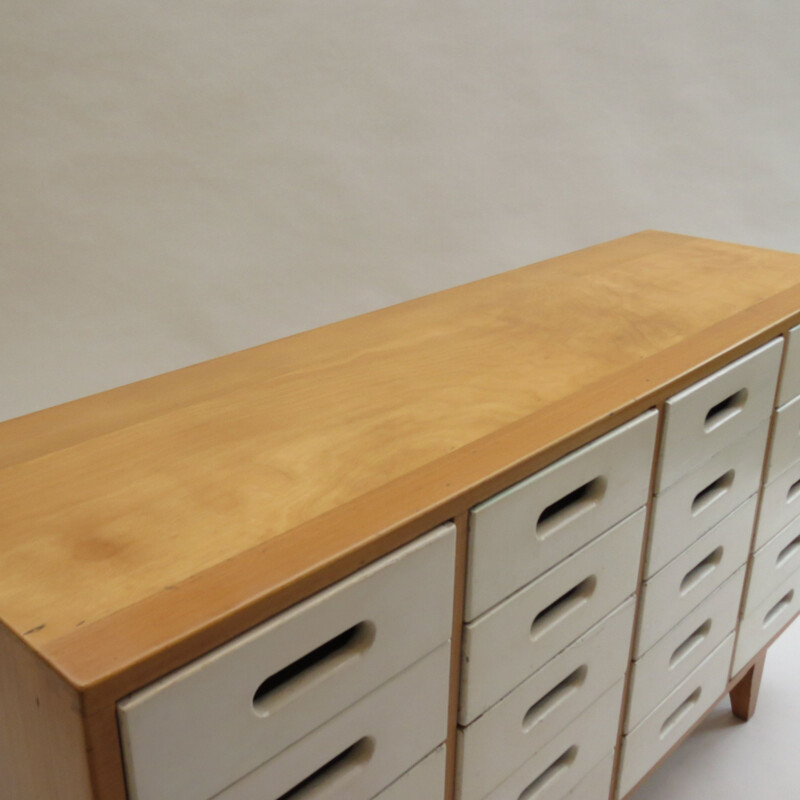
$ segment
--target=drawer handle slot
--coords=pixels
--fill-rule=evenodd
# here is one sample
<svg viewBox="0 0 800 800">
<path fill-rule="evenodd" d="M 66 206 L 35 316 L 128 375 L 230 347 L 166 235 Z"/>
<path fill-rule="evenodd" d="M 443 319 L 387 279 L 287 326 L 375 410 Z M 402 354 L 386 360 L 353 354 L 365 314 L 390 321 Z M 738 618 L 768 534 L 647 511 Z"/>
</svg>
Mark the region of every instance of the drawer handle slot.
<svg viewBox="0 0 800 800">
<path fill-rule="evenodd" d="M 602 477 L 597 477 L 573 490 L 545 508 L 539 516 L 536 526 L 536 535 L 545 538 L 567 524 L 573 521 L 597 506 L 606 491 L 607 481 Z"/>
<path fill-rule="evenodd" d="M 519 796 L 517 800 L 533 800 L 543 792 L 545 788 L 549 786 L 561 776 L 572 764 L 575 760 L 578 752 L 578 747 L 574 745 L 569 748 L 548 767 L 530 784 L 525 788 Z"/>
<path fill-rule="evenodd" d="M 715 480 L 696 495 L 692 503 L 691 510 L 693 517 L 704 511 L 715 502 L 721 498 L 732 486 L 735 474 L 735 470 L 731 469 Z"/>
<path fill-rule="evenodd" d="M 685 574 L 680 586 L 680 595 L 683 596 L 693 589 L 714 571 L 721 562 L 724 550 L 724 546 L 719 546 L 694 567 Z"/>
<path fill-rule="evenodd" d="M 712 620 L 709 618 L 686 638 L 675 650 L 670 659 L 669 666 L 669 670 L 673 669 L 687 657 L 692 651 L 696 649 L 709 634 L 712 626 Z"/>
<path fill-rule="evenodd" d="M 553 602 L 537 614 L 532 623 L 530 633 L 532 639 L 536 640 L 588 601 L 596 588 L 597 578 L 593 575 L 585 579 Z"/>
<path fill-rule="evenodd" d="M 315 797 L 328 794 L 329 789 L 335 784 L 340 785 L 348 780 L 370 760 L 375 749 L 374 740 L 369 737 L 364 737 L 337 755 L 275 800 L 310 800 Z"/>
<path fill-rule="evenodd" d="M 253 708 L 260 716 L 267 716 L 302 692 L 324 679 L 361 654 L 372 645 L 375 637 L 375 626 L 369 622 L 361 622 L 336 636 L 270 676 L 259 685 L 253 697 Z"/>
<path fill-rule="evenodd" d="M 748 394 L 748 389 L 741 389 L 710 408 L 705 418 L 704 425 L 705 432 L 709 432 L 723 424 L 741 412 L 747 400 Z"/>
<path fill-rule="evenodd" d="M 794 594 L 794 590 L 792 589 L 777 602 L 767 613 L 764 618 L 763 627 L 766 628 L 778 617 L 783 613 L 793 600 Z"/>
<path fill-rule="evenodd" d="M 588 665 L 582 665 L 568 676 L 530 707 L 524 716 L 522 726 L 523 732 L 527 733 L 567 699 L 571 695 L 578 691 L 585 681 L 588 671 Z"/>
<path fill-rule="evenodd" d="M 661 740 L 666 737 L 691 710 L 698 702 L 702 693 L 702 688 L 698 687 L 681 704 L 678 708 L 669 715 L 662 725 L 660 733 Z"/>
<path fill-rule="evenodd" d="M 787 546 L 783 548 L 778 556 L 776 563 L 776 566 L 780 567 L 796 553 L 800 548 L 800 534 L 787 545 Z"/>
<path fill-rule="evenodd" d="M 787 504 L 793 502 L 800 494 L 800 480 L 797 480 L 790 486 L 787 495 Z"/>
</svg>

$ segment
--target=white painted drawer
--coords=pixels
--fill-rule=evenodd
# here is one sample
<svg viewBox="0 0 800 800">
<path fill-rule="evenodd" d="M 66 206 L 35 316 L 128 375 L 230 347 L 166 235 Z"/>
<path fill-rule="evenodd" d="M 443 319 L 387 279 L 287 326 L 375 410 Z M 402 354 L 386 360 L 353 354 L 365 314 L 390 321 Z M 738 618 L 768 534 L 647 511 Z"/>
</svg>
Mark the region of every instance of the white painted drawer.
<svg viewBox="0 0 800 800">
<path fill-rule="evenodd" d="M 612 750 L 602 758 L 567 796 L 564 800 L 608 800 L 610 795 L 615 751 Z"/>
<path fill-rule="evenodd" d="M 640 620 L 636 646 L 636 658 L 640 657 L 685 616 L 734 573 L 746 563 L 750 549 L 757 497 L 752 497 L 651 578 L 644 582 L 642 589 Z"/>
<path fill-rule="evenodd" d="M 796 326 L 789 331 L 786 340 L 786 352 L 778 397 L 778 405 L 782 405 L 788 402 L 800 394 L 800 326 Z"/>
<path fill-rule="evenodd" d="M 778 338 L 693 385 L 668 400 L 665 405 L 664 427 L 657 479 L 657 491 L 663 491 L 719 451 L 733 444 L 770 417 L 774 403 L 783 342 L 782 338 Z"/>
<path fill-rule="evenodd" d="M 446 763 L 446 745 L 443 744 L 379 794 L 374 800 L 444 800 Z"/>
<path fill-rule="evenodd" d="M 369 800 L 442 743 L 446 736 L 450 647 L 443 645 L 380 688 L 356 703 L 223 791 L 214 800 L 288 800 L 287 796 L 313 800 Z M 183 799 L 186 795 L 179 792 L 171 797 Z"/>
<path fill-rule="evenodd" d="M 654 645 L 638 660 L 633 663 L 631 683 L 625 727 L 625 732 L 632 730 L 731 633 L 736 629 L 746 568 L 742 565 L 739 570 Z"/>
<path fill-rule="evenodd" d="M 676 483 L 665 492 L 655 497 L 646 572 L 646 578 L 653 575 L 759 489 L 769 422 L 764 422 L 760 427 L 735 444 L 721 452 Z"/>
<path fill-rule="evenodd" d="M 487 796 L 484 800 L 563 800 L 615 745 L 618 729 L 620 707 L 624 681 L 619 681 L 577 719 L 536 753 L 521 767 Z"/>
<path fill-rule="evenodd" d="M 743 617 L 739 625 L 739 631 L 732 673 L 736 674 L 770 642 L 794 616 L 800 609 L 800 569 L 788 577 L 782 584 L 771 591 L 769 595 Z"/>
<path fill-rule="evenodd" d="M 761 507 L 756 535 L 755 549 L 760 549 L 800 514 L 800 463 L 796 463 L 764 487 Z"/>
<path fill-rule="evenodd" d="M 768 463 L 766 482 L 771 481 L 800 460 L 800 397 L 776 410 L 775 415 L 775 422 L 772 437 L 772 445 Z"/>
<path fill-rule="evenodd" d="M 645 514 L 640 510 L 595 541 L 475 621 L 464 627 L 462 670 L 462 716 L 465 721 L 471 721 L 505 695 L 615 608 L 636 590 Z"/>
<path fill-rule="evenodd" d="M 291 744 L 447 640 L 451 634 L 455 538 L 454 525 L 448 524 L 421 538 L 119 703 L 118 712 L 131 800 L 205 800 Z"/>
<path fill-rule="evenodd" d="M 744 610 L 745 615 L 760 604 L 768 595 L 800 567 L 800 519 L 796 519 L 753 555 L 753 562 Z"/>
<path fill-rule="evenodd" d="M 623 739 L 619 789 L 619 796 L 624 797 L 646 774 L 694 725 L 717 701 L 726 690 L 734 637 L 732 633 L 698 668 L 670 693 L 668 697 Z"/>
<path fill-rule="evenodd" d="M 470 621 L 599 535 L 647 501 L 656 430 L 657 412 L 651 411 L 581 448 L 518 484 L 475 507 L 470 514 L 470 533 L 465 611 L 465 620 Z"/>
<path fill-rule="evenodd" d="M 631 597 L 623 606 L 601 622 L 574 644 L 557 656 L 466 728 L 459 731 L 459 767 L 456 797 L 462 800 L 480 800 L 525 762 L 625 675 L 635 604 Z"/>
</svg>

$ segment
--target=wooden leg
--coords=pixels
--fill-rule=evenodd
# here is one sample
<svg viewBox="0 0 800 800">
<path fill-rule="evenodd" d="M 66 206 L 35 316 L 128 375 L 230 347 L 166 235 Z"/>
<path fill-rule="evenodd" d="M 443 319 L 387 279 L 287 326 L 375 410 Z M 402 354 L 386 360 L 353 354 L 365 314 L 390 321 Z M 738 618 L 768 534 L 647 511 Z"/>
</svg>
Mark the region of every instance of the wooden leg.
<svg viewBox="0 0 800 800">
<path fill-rule="evenodd" d="M 754 715 L 766 657 L 766 650 L 757 659 L 739 683 L 730 691 L 729 695 L 733 714 L 738 718 L 744 721 L 748 720 Z"/>
</svg>

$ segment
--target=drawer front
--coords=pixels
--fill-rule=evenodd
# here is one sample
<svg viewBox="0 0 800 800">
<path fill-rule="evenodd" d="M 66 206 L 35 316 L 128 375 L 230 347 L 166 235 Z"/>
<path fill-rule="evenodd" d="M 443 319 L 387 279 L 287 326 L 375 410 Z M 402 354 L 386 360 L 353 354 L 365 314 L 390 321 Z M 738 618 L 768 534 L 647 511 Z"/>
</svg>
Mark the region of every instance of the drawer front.
<svg viewBox="0 0 800 800">
<path fill-rule="evenodd" d="M 632 730 L 728 636 L 735 630 L 738 616 L 745 575 L 745 566 L 741 568 L 632 665 L 632 674 L 625 728 L 625 732 Z"/>
<path fill-rule="evenodd" d="M 796 326 L 789 331 L 786 340 L 786 352 L 778 397 L 778 405 L 783 405 L 800 395 L 800 326 Z"/>
<path fill-rule="evenodd" d="M 471 511 L 468 574 L 464 619 L 471 621 L 569 555 L 575 552 L 647 501 L 655 440 L 657 413 L 652 410 L 556 462 L 547 468 L 476 507 Z"/>
<path fill-rule="evenodd" d="M 453 525 L 445 525 L 169 676 L 122 701 L 117 707 L 132 800 L 180 797 L 184 800 L 203 800 L 240 778 L 447 640 L 451 634 L 455 534 Z"/>
<path fill-rule="evenodd" d="M 762 502 L 757 529 L 755 548 L 760 549 L 800 514 L 800 462 L 791 466 L 779 476 L 764 487 Z"/>
<path fill-rule="evenodd" d="M 773 431 L 771 452 L 769 457 L 766 481 L 771 481 L 800 460 L 800 397 L 780 408 L 775 413 L 775 422 Z"/>
<path fill-rule="evenodd" d="M 652 712 L 623 739 L 619 789 L 619 796 L 623 798 L 647 773 L 717 701 L 726 689 L 734 638 L 732 634 Z"/>
<path fill-rule="evenodd" d="M 608 800 L 610 795 L 615 751 L 611 751 L 594 767 L 590 771 L 567 796 L 564 800 Z"/>
<path fill-rule="evenodd" d="M 443 800 L 445 792 L 446 746 L 442 745 L 379 794 L 374 800 Z"/>
<path fill-rule="evenodd" d="M 720 451 L 735 443 L 770 417 L 775 397 L 783 340 L 779 338 L 743 357 L 671 398 L 665 404 L 664 430 L 657 479 L 657 490 L 662 491 Z"/>
<path fill-rule="evenodd" d="M 484 800 L 533 800 L 563 800 L 615 745 L 618 731 L 619 713 L 624 681 L 620 681 L 608 691 L 575 721 L 550 741 L 518 770 L 487 796 Z"/>
<path fill-rule="evenodd" d="M 640 510 L 595 541 L 474 622 L 464 627 L 462 674 L 465 718 L 470 720 L 487 709 L 618 606 L 636 590 L 645 516 L 644 510 Z"/>
<path fill-rule="evenodd" d="M 437 650 L 238 781 L 217 796 L 214 800 L 282 800 L 286 797 L 302 796 L 306 800 L 370 800 L 442 743 L 446 736 L 450 647 L 441 645 Z M 171 798 L 187 796 L 179 793 Z"/>
<path fill-rule="evenodd" d="M 653 575 L 757 491 L 760 483 L 768 426 L 767 421 L 742 440 L 718 454 L 654 499 L 653 516 L 646 570 L 647 578 Z"/>
<path fill-rule="evenodd" d="M 746 563 L 750 549 L 757 499 L 753 497 L 718 524 L 659 572 L 644 583 L 642 589 L 640 623 L 636 646 L 636 658 L 640 657 L 684 617 L 742 566 Z"/>
<path fill-rule="evenodd" d="M 739 671 L 767 645 L 800 610 L 800 569 L 776 588 L 758 605 L 745 614 L 739 625 L 739 631 L 733 667 L 734 674 Z"/>
<path fill-rule="evenodd" d="M 754 554 L 750 580 L 744 610 L 745 614 L 757 606 L 776 588 L 800 567 L 800 519 L 796 519 Z"/>
<path fill-rule="evenodd" d="M 480 800 L 539 750 L 625 675 L 635 603 L 632 597 L 623 606 L 601 622 L 577 642 L 565 650 L 467 727 L 459 732 L 459 768 L 457 796 L 461 800 Z"/>
</svg>

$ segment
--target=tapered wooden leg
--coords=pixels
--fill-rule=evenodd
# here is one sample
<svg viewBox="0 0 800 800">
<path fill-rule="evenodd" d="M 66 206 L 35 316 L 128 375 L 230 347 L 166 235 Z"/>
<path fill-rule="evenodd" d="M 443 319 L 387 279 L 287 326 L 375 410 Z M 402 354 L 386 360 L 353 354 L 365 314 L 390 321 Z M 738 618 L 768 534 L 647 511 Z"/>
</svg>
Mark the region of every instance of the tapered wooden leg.
<svg viewBox="0 0 800 800">
<path fill-rule="evenodd" d="M 748 720 L 754 715 L 766 657 L 766 650 L 758 658 L 742 679 L 729 693 L 732 711 L 736 717 L 744 721 Z"/>
</svg>

